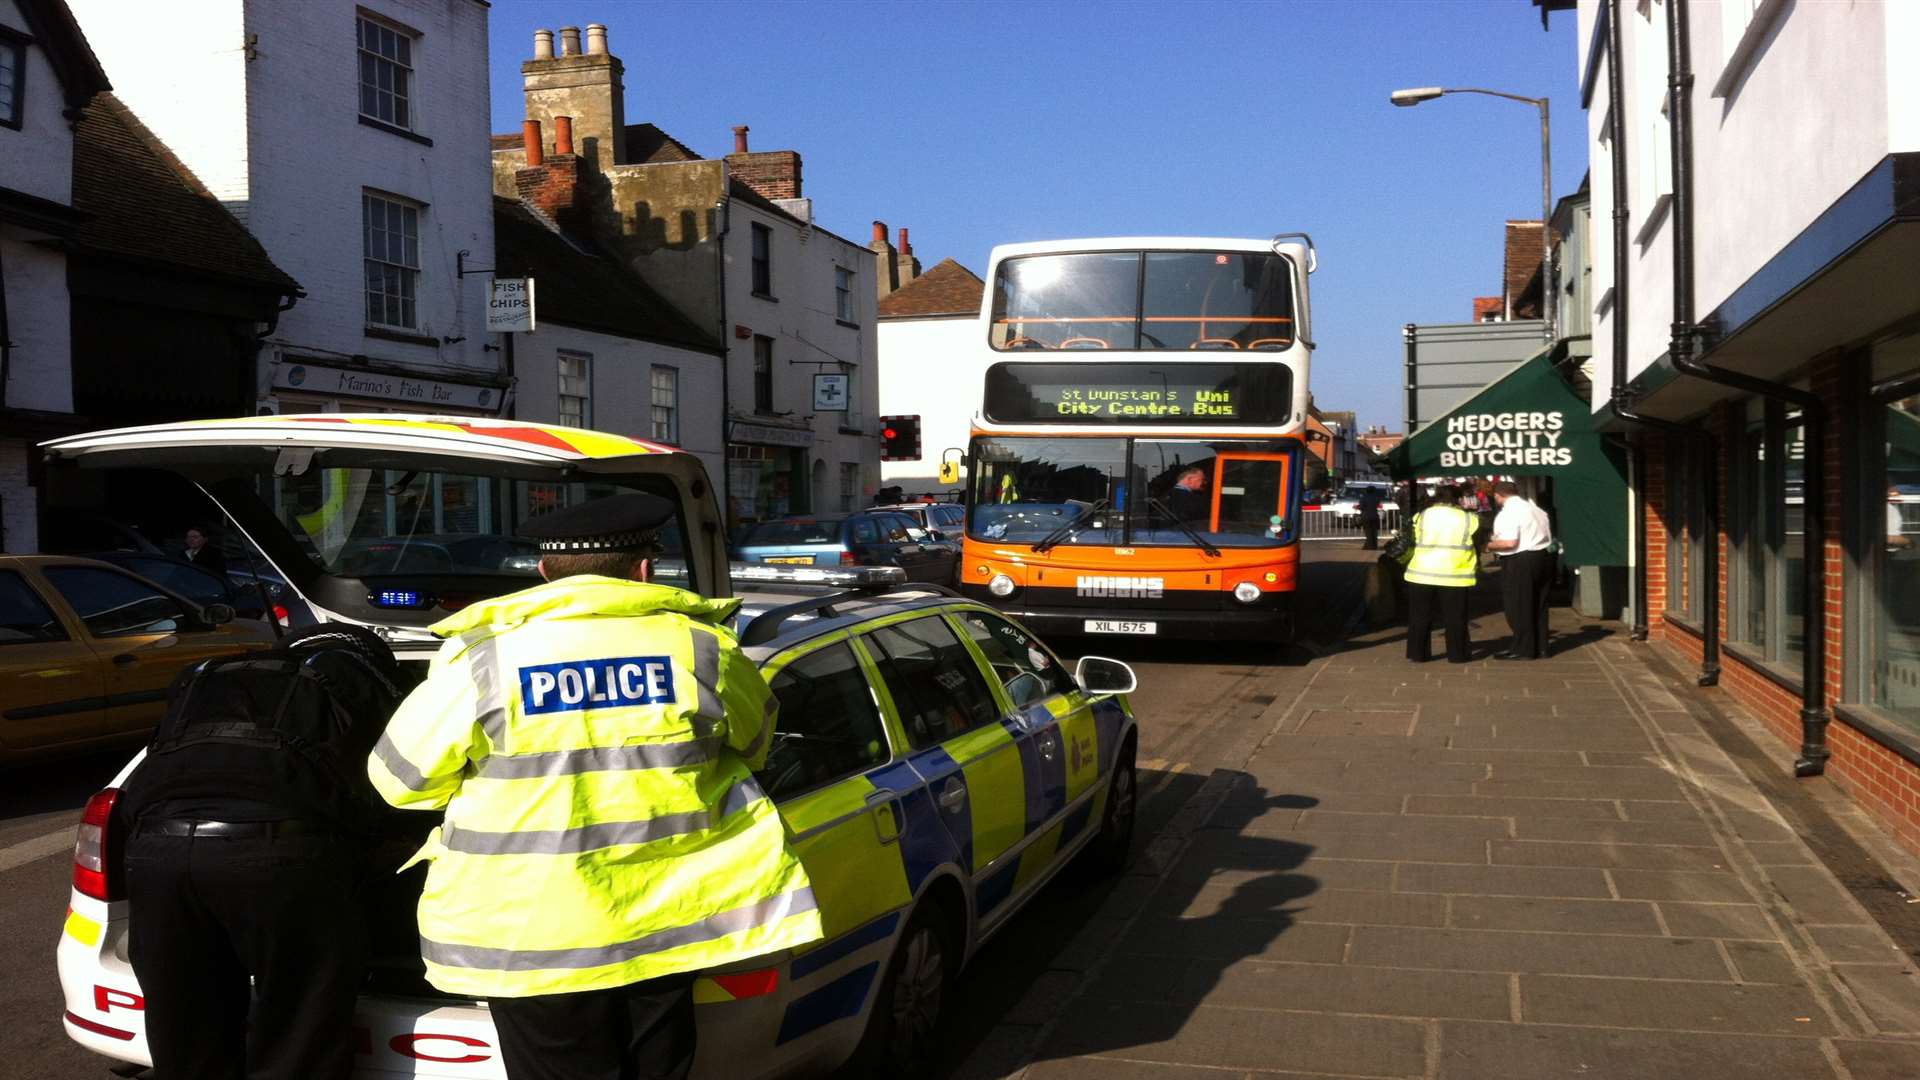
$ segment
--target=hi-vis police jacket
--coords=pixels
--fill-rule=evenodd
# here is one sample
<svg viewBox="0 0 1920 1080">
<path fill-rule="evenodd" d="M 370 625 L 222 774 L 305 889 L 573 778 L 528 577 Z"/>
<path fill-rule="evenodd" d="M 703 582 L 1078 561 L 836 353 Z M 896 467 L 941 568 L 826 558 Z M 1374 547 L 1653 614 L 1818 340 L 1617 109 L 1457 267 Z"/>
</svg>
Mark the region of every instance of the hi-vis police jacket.
<svg viewBox="0 0 1920 1080">
<path fill-rule="evenodd" d="M 445 820 L 416 857 L 432 860 L 419 908 L 421 946 L 430 983 L 445 992 L 481 997 L 516 997 L 601 989 L 726 963 L 817 940 L 821 924 L 806 873 L 786 845 L 783 824 L 749 770 L 764 761 L 777 707 L 762 676 L 721 623 L 738 605 L 659 585 L 578 575 L 471 606 L 432 628 L 446 640 L 426 679 L 401 705 L 369 760 L 369 775 L 382 796 L 397 807 L 446 808 Z"/>
<path fill-rule="evenodd" d="M 1478 525 L 1477 517 L 1457 507 L 1434 505 L 1420 512 L 1414 519 L 1413 528 L 1415 547 L 1404 573 L 1407 583 L 1449 587 L 1472 587 L 1476 581 L 1478 556 L 1473 545 L 1473 537 Z"/>
</svg>

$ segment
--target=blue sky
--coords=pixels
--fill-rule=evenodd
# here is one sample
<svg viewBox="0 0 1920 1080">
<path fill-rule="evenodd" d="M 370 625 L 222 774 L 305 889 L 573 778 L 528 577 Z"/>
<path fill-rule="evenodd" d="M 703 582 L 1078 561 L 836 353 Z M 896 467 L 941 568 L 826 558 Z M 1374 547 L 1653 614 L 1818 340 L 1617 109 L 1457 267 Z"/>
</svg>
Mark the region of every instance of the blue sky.
<svg viewBox="0 0 1920 1080">
<path fill-rule="evenodd" d="M 1555 198 L 1574 189 L 1587 167 L 1585 115 L 1578 106 L 1573 13 L 1556 13 L 1546 33 L 1528 0 L 1276 0 L 1264 3 L 830 3 L 496 0 L 491 13 L 493 131 L 515 131 L 522 116 L 519 72 L 536 28 L 602 22 L 625 65 L 628 122 L 652 121 L 706 156 L 730 152 L 732 125 L 750 124 L 754 150 L 797 149 L 819 222 L 863 244 L 875 219 L 908 228 L 924 266 L 952 256 L 979 274 L 994 244 L 1082 236 L 1162 234 L 1256 236 L 1295 230 L 1313 234 L 1322 266 L 1312 280 L 1317 350 L 1312 378 L 1321 408 L 1358 410 L 1361 423 L 1400 427 L 1404 323 L 1467 321 L 1473 296 L 1500 292 L 1502 222 L 1539 216 L 1539 145 L 1536 112 L 1524 105 L 1469 94 L 1396 109 L 1386 99 L 1399 86 L 1479 86 L 1552 99 Z"/>
</svg>

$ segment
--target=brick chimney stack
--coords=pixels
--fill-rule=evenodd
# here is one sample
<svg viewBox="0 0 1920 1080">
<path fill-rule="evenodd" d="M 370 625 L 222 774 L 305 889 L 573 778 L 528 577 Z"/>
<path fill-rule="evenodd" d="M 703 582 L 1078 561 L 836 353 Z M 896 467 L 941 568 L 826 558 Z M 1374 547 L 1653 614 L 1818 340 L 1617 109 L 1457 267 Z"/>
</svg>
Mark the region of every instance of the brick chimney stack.
<svg viewBox="0 0 1920 1080">
<path fill-rule="evenodd" d="M 559 55 L 555 56 L 553 31 L 543 29 L 535 32 L 533 58 L 521 64 L 527 117 L 552 127 L 557 116 L 570 116 L 577 151 L 586 168 L 600 170 L 626 161 L 623 65 L 608 49 L 606 28 L 598 23 L 588 26 L 585 52 L 578 27 L 561 28 Z"/>
<path fill-rule="evenodd" d="M 544 154 L 540 121 L 531 119 L 524 122 L 523 137 L 529 164 L 514 173 L 515 191 L 521 201 L 538 209 L 570 236 L 583 239 L 590 232 L 589 207 L 580 193 L 584 159 L 573 151 L 568 117 L 556 117 L 556 146 L 553 155 Z"/>
<path fill-rule="evenodd" d="M 898 254 L 888 238 L 888 228 L 886 223 L 877 220 L 873 222 L 872 238 L 868 247 L 874 253 L 876 270 L 874 276 L 876 284 L 876 299 L 883 299 L 899 287 L 898 274 Z"/>
<path fill-rule="evenodd" d="M 724 159 L 732 176 L 769 200 L 802 199 L 802 172 L 800 155 L 793 151 L 749 152 L 747 138 L 748 126 L 740 125 L 733 128 L 735 139 L 735 151 Z"/>
<path fill-rule="evenodd" d="M 904 287 L 921 275 L 921 263 L 913 255 L 909 239 L 909 229 L 903 225 L 898 231 L 898 267 L 896 275 L 897 287 Z"/>
</svg>

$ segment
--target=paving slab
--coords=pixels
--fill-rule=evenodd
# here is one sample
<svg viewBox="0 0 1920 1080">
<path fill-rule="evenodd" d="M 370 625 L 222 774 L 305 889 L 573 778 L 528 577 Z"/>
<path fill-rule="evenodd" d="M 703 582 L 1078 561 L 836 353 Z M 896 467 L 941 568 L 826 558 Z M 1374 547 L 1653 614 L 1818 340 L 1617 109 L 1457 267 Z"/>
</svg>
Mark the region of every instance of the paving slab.
<svg viewBox="0 0 1920 1080">
<path fill-rule="evenodd" d="M 1887 937 L 1877 926 L 1810 926 L 1806 929 L 1815 944 L 1832 964 L 1878 964 L 1905 965 L 1911 962 Z"/>
<path fill-rule="evenodd" d="M 1710 904 L 1661 902 L 1658 906 L 1661 918 L 1671 933 L 1677 936 L 1773 940 L 1777 934 L 1758 906 L 1747 904 Z"/>
<path fill-rule="evenodd" d="M 1591 843 L 1495 839 L 1489 841 L 1490 859 L 1496 865 L 1577 866 L 1646 870 L 1683 870 L 1706 871 L 1727 868 L 1718 847 L 1689 847 L 1618 843 Z"/>
<path fill-rule="evenodd" d="M 1911 1080 L 1920 1075 L 1920 1043 L 1906 1042 L 1835 1040 L 1834 1045 L 1837 1053 L 1853 1080 Z"/>
<path fill-rule="evenodd" d="M 1616 843 L 1620 844 L 1693 846 L 1718 850 L 1713 830 L 1702 820 L 1686 820 L 1647 822 L 1623 822 L 1615 820 L 1582 821 L 1563 818 L 1527 818 L 1516 821 L 1516 838 L 1522 840 Z"/>
<path fill-rule="evenodd" d="M 1847 986 L 1858 1003 L 1882 1034 L 1920 1035 L 1920 975 L 1911 966 L 1893 967 L 1878 965 L 1835 965 L 1834 972 Z M 1920 1076 L 1920 1072 L 1913 1072 L 1909 1076 Z"/>
<path fill-rule="evenodd" d="M 1539 1080 L 1546 1077 L 1592 1077 L 1610 1080 L 1753 1080 L 1758 1077 L 1777 1077 L 1795 1080 L 1833 1080 L 1835 1075 L 1816 1038 L 1802 1038 L 1567 1027 L 1530 1024 L 1500 1024 L 1465 1021 L 1441 1022 L 1438 1080 Z"/>
<path fill-rule="evenodd" d="M 1821 924 L 1868 924 L 1870 920 L 1859 904 L 1834 881 L 1831 873 L 1820 867 L 1775 866 L 1767 868 L 1765 875 L 1768 883 L 1794 910 L 1803 922 Z"/>
<path fill-rule="evenodd" d="M 1724 872 L 1628 869 L 1610 869 L 1607 874 L 1621 898 L 1666 901 L 1751 903 L 1753 898 L 1738 877 Z"/>
<path fill-rule="evenodd" d="M 1362 926 L 1355 928 L 1347 957 L 1351 963 L 1450 970 L 1577 974 L 1626 977 L 1733 981 L 1714 940 L 1657 937 Z"/>
<path fill-rule="evenodd" d="M 1623 934 L 1658 936 L 1665 932 L 1653 904 L 1639 901 L 1557 899 L 1521 897 L 1452 896 L 1448 901 L 1449 926 L 1466 929 Z"/>
<path fill-rule="evenodd" d="M 1806 987 L 1795 985 L 1737 985 L 1632 979 L 1603 979 L 1542 975 L 1521 975 L 1519 996 L 1521 1017 L 1528 1021 L 1586 1026 L 1732 1032 L 1801 1036 L 1833 1034 L 1834 1026 Z"/>
<path fill-rule="evenodd" d="M 1412 795 L 1406 801 L 1406 813 L 1417 814 L 1527 818 L 1532 819 L 1564 818 L 1585 821 L 1619 821 L 1619 807 L 1611 800 L 1539 799 L 1474 795 L 1462 796 Z"/>
<path fill-rule="evenodd" d="M 1141 1061 L 1246 1069 L 1274 1067 L 1282 1054 L 1288 1069 L 1355 1076 L 1401 1077 L 1422 1075 L 1426 1066 L 1426 1030 L 1421 1021 L 1318 1013 L 1296 1013 L 1203 1006 L 1186 1013 L 1154 1004 L 1088 999 L 1071 1010 L 1042 1051 L 1042 1058 L 1099 1053 Z"/>
<path fill-rule="evenodd" d="M 1290 917 L 1177 919 L 1150 916 L 1141 918 L 1113 951 L 1163 956 L 1196 956 L 1230 960 L 1257 958 L 1325 963 L 1340 963 L 1345 954 L 1351 928 L 1346 925 L 1299 923 Z"/>
<path fill-rule="evenodd" d="M 1803 973 L 1794 963 L 1792 956 L 1781 943 L 1770 941 L 1726 940 L 1721 943 L 1738 972 L 1742 982 L 1753 983 L 1797 984 L 1803 982 Z"/>
<path fill-rule="evenodd" d="M 1590 898 L 1606 898 L 1614 895 L 1602 870 L 1588 868 L 1548 868 L 1528 867 L 1402 864 L 1398 869 L 1395 885 L 1397 891 L 1477 894 L 1484 895 Z"/>
</svg>

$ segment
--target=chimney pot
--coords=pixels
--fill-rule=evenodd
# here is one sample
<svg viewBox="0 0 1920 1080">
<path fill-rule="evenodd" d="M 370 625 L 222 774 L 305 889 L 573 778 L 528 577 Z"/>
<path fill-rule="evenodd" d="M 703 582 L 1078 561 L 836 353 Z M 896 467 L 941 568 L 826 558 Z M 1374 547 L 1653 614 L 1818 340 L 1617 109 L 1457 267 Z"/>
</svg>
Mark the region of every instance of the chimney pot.
<svg viewBox="0 0 1920 1080">
<path fill-rule="evenodd" d="M 907 255 L 911 254 L 911 249 L 909 241 L 909 232 L 908 228 L 903 226 L 899 229 L 898 234 L 899 238 L 898 243 L 899 252 L 903 255 Z"/>
<path fill-rule="evenodd" d="M 554 58 L 554 43 L 553 32 L 549 29 L 539 29 L 534 32 L 534 60 L 549 60 Z"/>
<path fill-rule="evenodd" d="M 554 116 L 556 145 L 555 149 L 556 155 L 571 155 L 575 153 L 572 131 L 572 116 Z"/>
<path fill-rule="evenodd" d="M 562 27 L 560 31 L 562 46 L 562 55 L 568 57 L 580 56 L 581 52 L 581 42 L 580 29 L 576 27 Z"/>
<path fill-rule="evenodd" d="M 589 24 L 586 28 L 586 51 L 588 55 L 604 55 L 608 54 L 607 29 L 604 24 Z"/>
<path fill-rule="evenodd" d="M 748 153 L 748 133 L 750 129 L 747 125 L 739 125 L 732 128 L 735 139 L 735 153 L 742 154 Z"/>
<path fill-rule="evenodd" d="M 872 244 L 886 244 L 888 228 L 884 222 L 876 220 L 872 224 Z"/>
<path fill-rule="evenodd" d="M 538 167 L 544 165 L 544 156 L 541 121 L 533 119 L 523 121 L 523 141 L 527 167 Z"/>
</svg>

